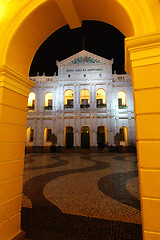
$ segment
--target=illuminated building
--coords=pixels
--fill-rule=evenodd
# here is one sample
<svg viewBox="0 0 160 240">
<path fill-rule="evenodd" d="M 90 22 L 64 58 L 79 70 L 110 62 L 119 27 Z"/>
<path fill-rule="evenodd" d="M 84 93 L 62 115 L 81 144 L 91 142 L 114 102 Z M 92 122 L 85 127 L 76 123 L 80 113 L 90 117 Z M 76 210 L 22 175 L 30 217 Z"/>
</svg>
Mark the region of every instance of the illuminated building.
<svg viewBox="0 0 160 240">
<path fill-rule="evenodd" d="M 122 138 L 120 144 L 124 146 L 135 146 L 136 139 L 135 134 L 134 109 L 131 81 L 130 75 L 126 74 L 122 75 L 112 74 L 112 68 L 113 60 L 108 60 L 91 53 L 84 50 L 60 62 L 57 61 L 58 71 L 58 76 L 38 76 L 29 78 L 37 84 L 31 89 L 28 101 L 27 133 L 26 140 L 26 146 L 31 147 L 50 146 L 49 135 L 53 132 L 57 137 L 57 144 L 66 148 L 80 148 L 85 149 L 89 148 L 94 149 L 98 146 L 100 148 L 104 148 L 106 144 L 111 145 L 115 145 L 115 141 L 114 137 L 117 133 L 121 133 Z"/>
</svg>

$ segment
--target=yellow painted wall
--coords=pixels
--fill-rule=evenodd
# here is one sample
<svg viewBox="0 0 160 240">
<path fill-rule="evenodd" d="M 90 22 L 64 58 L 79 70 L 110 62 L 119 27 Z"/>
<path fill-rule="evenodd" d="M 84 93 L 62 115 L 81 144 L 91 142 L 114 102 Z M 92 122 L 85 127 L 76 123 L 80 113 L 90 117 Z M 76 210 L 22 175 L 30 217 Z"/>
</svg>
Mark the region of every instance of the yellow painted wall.
<svg viewBox="0 0 160 240">
<path fill-rule="evenodd" d="M 129 56 L 128 61 L 128 66 L 130 65 L 132 69 L 133 90 L 135 105 L 136 133 L 138 153 L 138 163 L 140 183 L 141 202 L 142 212 L 142 218 L 144 238 L 145 240 L 160 239 L 160 227 L 159 223 L 160 213 L 160 193 L 159 189 L 160 177 L 160 159 L 159 155 L 160 141 L 160 109 L 159 104 L 160 88 L 160 84 L 158 80 L 160 67 L 160 32 L 155 34 L 149 34 L 142 36 L 126 39 L 126 51 Z M 130 64 L 129 62 L 130 57 Z"/>
<path fill-rule="evenodd" d="M 0 209 L 2 213 L 0 220 L 0 240 L 6 240 L 11 239 L 20 232 L 20 208 L 22 185 L 23 164 L 25 135 L 26 131 L 27 101 L 29 90 L 33 85 L 28 76 L 30 65 L 35 53 L 39 47 L 49 35 L 64 25 L 69 24 L 71 28 L 79 27 L 82 20 L 97 20 L 106 22 L 116 27 L 127 37 L 126 42 L 126 68 L 127 72 L 132 74 L 133 84 L 133 91 L 135 104 L 136 130 L 140 179 L 143 226 L 144 239 L 149 240 L 160 239 L 160 227 L 158 223 L 160 215 L 160 200 L 159 189 L 157 183 L 160 177 L 159 151 L 160 147 L 160 141 L 159 130 L 160 122 L 159 107 L 160 85 L 159 77 L 160 63 L 160 0 L 117 0 L 65 0 L 25 0 L 21 1 L 17 0 L 0 0 L 0 79 L 0 166 L 3 171 L 0 181 Z M 6 211 L 7 215 L 3 216 Z M 152 180 L 148 182 L 148 178 Z M 149 189 L 147 192 L 148 183 Z"/>
</svg>

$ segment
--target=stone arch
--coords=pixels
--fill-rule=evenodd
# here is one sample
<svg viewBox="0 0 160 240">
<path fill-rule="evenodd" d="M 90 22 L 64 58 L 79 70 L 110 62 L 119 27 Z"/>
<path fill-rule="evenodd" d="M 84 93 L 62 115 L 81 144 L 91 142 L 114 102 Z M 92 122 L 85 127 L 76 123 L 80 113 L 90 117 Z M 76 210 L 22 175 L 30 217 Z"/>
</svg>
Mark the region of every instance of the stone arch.
<svg viewBox="0 0 160 240">
<path fill-rule="evenodd" d="M 12 27 L 9 21 L 9 31 L 4 32 L 4 41 L 2 45 L 3 50 L 2 63 L 8 66 L 9 68 L 14 69 L 23 75 L 27 77 L 29 72 L 30 65 L 34 55 L 38 48 L 48 36 L 58 29 L 67 24 L 72 28 L 81 26 L 81 20 L 94 20 L 106 22 L 114 26 L 122 32 L 127 37 L 143 34 L 148 32 L 152 32 L 156 30 L 151 12 L 145 0 L 137 1 L 138 2 L 123 0 L 114 1 L 110 0 L 102 0 L 98 2 L 89 0 L 85 1 L 75 1 L 77 0 L 68 1 L 66 6 L 62 4 L 58 0 L 54 1 L 44 0 L 38 1 L 38 0 L 33 3 L 28 3 L 19 9 L 17 5 L 18 16 L 12 20 Z"/>
</svg>

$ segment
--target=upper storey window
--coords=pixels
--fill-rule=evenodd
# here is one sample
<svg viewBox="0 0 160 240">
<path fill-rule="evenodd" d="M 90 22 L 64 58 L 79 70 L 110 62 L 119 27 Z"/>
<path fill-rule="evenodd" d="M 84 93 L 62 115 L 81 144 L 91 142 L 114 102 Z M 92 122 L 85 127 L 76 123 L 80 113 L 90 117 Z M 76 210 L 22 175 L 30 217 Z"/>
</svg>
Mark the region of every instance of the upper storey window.
<svg viewBox="0 0 160 240">
<path fill-rule="evenodd" d="M 70 90 L 66 90 L 64 94 L 64 109 L 69 109 L 74 107 L 74 95 L 73 91 L 69 89 Z"/>
<path fill-rule="evenodd" d="M 34 110 L 35 108 L 35 94 L 36 93 L 32 92 L 29 94 L 28 103 L 28 110 Z"/>
<path fill-rule="evenodd" d="M 104 89 L 98 89 L 96 92 L 96 104 L 97 108 L 102 108 L 106 107 L 106 93 Z"/>
<path fill-rule="evenodd" d="M 85 89 L 81 90 L 80 97 L 80 107 L 83 108 L 89 108 L 90 106 L 90 96 L 89 91 L 90 90 Z"/>
<path fill-rule="evenodd" d="M 120 109 L 125 108 L 126 108 L 126 93 L 123 91 L 119 91 L 118 94 L 118 106 Z"/>
<path fill-rule="evenodd" d="M 45 94 L 45 108 L 44 106 L 45 110 L 52 110 L 52 101 L 53 97 L 52 93 L 49 92 Z"/>
</svg>

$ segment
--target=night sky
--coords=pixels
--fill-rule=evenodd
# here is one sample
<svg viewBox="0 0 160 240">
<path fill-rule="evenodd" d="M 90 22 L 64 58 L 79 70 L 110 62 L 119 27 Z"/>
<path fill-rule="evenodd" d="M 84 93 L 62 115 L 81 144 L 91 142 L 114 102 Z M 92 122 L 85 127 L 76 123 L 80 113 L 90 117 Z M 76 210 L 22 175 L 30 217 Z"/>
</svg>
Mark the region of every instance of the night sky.
<svg viewBox="0 0 160 240">
<path fill-rule="evenodd" d="M 65 59 L 78 52 L 84 49 L 90 52 L 98 55 L 105 58 L 110 59 L 114 59 L 113 69 L 119 74 L 125 73 L 124 68 L 124 35 L 118 30 L 112 26 L 108 24 L 102 22 L 92 21 L 83 21 L 81 28 L 73 29 L 71 30 L 68 25 L 61 28 L 52 34 L 40 47 L 36 53 L 32 62 L 30 70 L 30 76 L 36 76 L 38 71 L 41 76 L 44 72 L 46 76 L 53 76 L 55 71 L 57 74 L 56 60 L 60 61 Z M 84 44 L 82 43 L 84 38 Z"/>
</svg>

